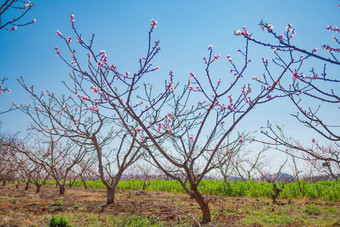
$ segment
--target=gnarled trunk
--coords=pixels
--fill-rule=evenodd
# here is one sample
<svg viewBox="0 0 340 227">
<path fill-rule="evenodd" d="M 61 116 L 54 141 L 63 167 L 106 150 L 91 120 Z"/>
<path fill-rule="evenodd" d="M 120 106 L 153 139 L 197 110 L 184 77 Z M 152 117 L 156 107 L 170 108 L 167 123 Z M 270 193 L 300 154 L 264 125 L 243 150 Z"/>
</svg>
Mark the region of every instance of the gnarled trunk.
<svg viewBox="0 0 340 227">
<path fill-rule="evenodd" d="M 59 195 L 64 195 L 65 191 L 65 187 L 62 185 L 60 185 L 59 188 Z"/>
<path fill-rule="evenodd" d="M 107 190 L 107 205 L 113 204 L 114 202 L 115 189 L 114 188 L 110 188 L 108 189 Z"/>
<path fill-rule="evenodd" d="M 114 203 L 115 201 L 115 189 L 111 188 L 110 188 L 106 190 L 107 196 L 107 200 L 106 205 L 109 205 Z"/>
<path fill-rule="evenodd" d="M 194 190 L 193 190 L 195 194 L 194 197 L 195 199 L 198 203 L 201 209 L 203 218 L 202 223 L 202 224 L 206 224 L 210 222 L 211 222 L 211 214 L 210 209 L 207 202 L 204 201 L 204 197 L 202 195 L 198 190 L 196 187 Z"/>
<path fill-rule="evenodd" d="M 8 178 L 4 177 L 2 179 L 2 186 L 5 187 L 6 185 L 7 179 Z"/>
<path fill-rule="evenodd" d="M 42 185 L 38 184 L 36 184 L 36 193 L 39 193 Z"/>
</svg>

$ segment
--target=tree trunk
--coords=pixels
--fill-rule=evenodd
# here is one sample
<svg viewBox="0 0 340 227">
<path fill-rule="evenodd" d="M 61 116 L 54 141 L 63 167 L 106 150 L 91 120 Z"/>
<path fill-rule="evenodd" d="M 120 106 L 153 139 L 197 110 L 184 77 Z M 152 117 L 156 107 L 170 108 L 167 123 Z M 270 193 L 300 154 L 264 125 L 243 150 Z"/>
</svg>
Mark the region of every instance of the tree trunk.
<svg viewBox="0 0 340 227">
<path fill-rule="evenodd" d="M 142 188 L 145 192 L 146 185 L 146 181 L 144 181 L 143 188 Z"/>
<path fill-rule="evenodd" d="M 42 185 L 38 184 L 36 184 L 36 193 L 39 193 Z"/>
<path fill-rule="evenodd" d="M 110 188 L 108 189 L 107 190 L 107 205 L 113 204 L 114 202 L 115 189 L 111 188 Z"/>
<path fill-rule="evenodd" d="M 2 186 L 5 187 L 6 185 L 7 178 L 5 177 L 3 177 L 2 180 Z"/>
<path fill-rule="evenodd" d="M 195 195 L 195 199 L 199 204 L 202 212 L 203 218 L 202 224 L 206 224 L 210 222 L 211 222 L 211 216 L 210 209 L 207 202 L 204 201 L 204 197 L 202 195 L 198 190 L 199 189 L 195 189 L 194 191 Z"/>
<path fill-rule="evenodd" d="M 64 195 L 65 191 L 65 187 L 61 185 L 59 187 L 59 195 Z"/>
<path fill-rule="evenodd" d="M 26 182 L 25 186 L 25 190 L 28 190 L 29 186 L 29 182 L 30 184 L 29 180 L 28 182 Z"/>
<path fill-rule="evenodd" d="M 85 189 L 87 189 L 86 181 L 84 180 L 82 180 L 82 182 L 84 186 Z"/>
</svg>

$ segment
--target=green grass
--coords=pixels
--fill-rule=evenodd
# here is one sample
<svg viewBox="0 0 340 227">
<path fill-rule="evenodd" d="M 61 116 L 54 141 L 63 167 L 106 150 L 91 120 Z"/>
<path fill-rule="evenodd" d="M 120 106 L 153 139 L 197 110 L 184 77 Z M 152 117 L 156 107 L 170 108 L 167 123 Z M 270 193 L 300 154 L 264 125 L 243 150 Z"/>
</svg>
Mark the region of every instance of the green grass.
<svg viewBox="0 0 340 227">
<path fill-rule="evenodd" d="M 272 184 L 265 182 L 256 182 L 252 180 L 247 182 L 239 181 L 229 182 L 210 180 L 204 180 L 199 184 L 199 189 L 202 194 L 238 197 L 252 197 L 256 198 L 265 197 L 269 198 L 273 195 L 274 191 Z M 323 199 L 329 201 L 340 201 L 340 182 L 330 181 L 321 181 L 316 183 L 312 183 L 301 180 L 303 181 L 290 183 L 286 184 L 284 191 L 280 193 L 280 197 L 285 199 L 294 198 Z M 147 181 L 146 188 L 147 191 L 161 191 L 185 194 L 185 191 L 177 181 L 166 181 L 159 179 Z M 136 180 L 132 179 L 127 181 L 123 180 L 119 182 L 117 190 L 142 190 L 143 186 L 143 181 Z M 87 186 L 90 188 L 101 189 L 105 189 L 105 187 L 100 180 L 95 181 L 87 181 Z M 77 187 L 84 187 L 81 181 L 77 180 L 74 185 Z M 46 185 L 54 185 L 56 181 L 48 180 Z M 281 187 L 283 183 L 277 182 L 278 186 Z"/>
</svg>

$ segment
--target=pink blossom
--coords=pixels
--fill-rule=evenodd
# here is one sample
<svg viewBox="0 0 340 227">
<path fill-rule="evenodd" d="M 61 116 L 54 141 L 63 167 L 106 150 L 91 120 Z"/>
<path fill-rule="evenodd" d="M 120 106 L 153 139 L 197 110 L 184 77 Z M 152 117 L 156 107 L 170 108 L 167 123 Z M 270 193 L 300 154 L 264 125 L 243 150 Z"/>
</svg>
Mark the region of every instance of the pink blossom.
<svg viewBox="0 0 340 227">
<path fill-rule="evenodd" d="M 70 22 L 73 23 L 75 22 L 75 19 L 74 14 L 71 14 L 70 17 L 71 17 Z"/>
<path fill-rule="evenodd" d="M 235 33 L 235 35 L 239 36 L 243 33 L 239 30 L 237 30 Z"/>
<path fill-rule="evenodd" d="M 77 37 L 77 41 L 81 44 L 83 43 L 83 41 L 81 37 Z"/>
<path fill-rule="evenodd" d="M 97 112 L 98 110 L 98 105 L 93 105 L 95 106 L 88 106 L 87 109 L 93 112 Z"/>
<path fill-rule="evenodd" d="M 153 28 L 156 28 L 157 23 L 158 22 L 153 19 L 152 20 L 151 18 L 150 23 Z"/>
<path fill-rule="evenodd" d="M 269 30 L 272 30 L 274 26 L 272 24 L 268 24 L 267 26 Z"/>
<path fill-rule="evenodd" d="M 194 87 L 190 85 L 189 88 L 190 91 L 193 91 L 194 89 Z"/>
<path fill-rule="evenodd" d="M 293 78 L 294 80 L 298 78 L 299 78 L 299 74 L 296 72 L 293 73 Z"/>
<path fill-rule="evenodd" d="M 30 1 L 26 1 L 28 2 L 24 2 L 25 6 L 27 7 L 31 7 L 32 6 Z"/>
<path fill-rule="evenodd" d="M 102 68 L 103 64 L 100 60 L 99 62 L 98 60 L 97 65 L 99 68 Z"/>
<path fill-rule="evenodd" d="M 189 136 L 189 140 L 194 140 L 194 136 Z"/>
<path fill-rule="evenodd" d="M 169 91 L 173 91 L 174 90 L 173 83 L 171 82 L 169 82 L 169 86 L 168 87 Z"/>
<path fill-rule="evenodd" d="M 57 36 L 61 36 L 62 34 L 58 29 L 57 32 Z"/>
</svg>

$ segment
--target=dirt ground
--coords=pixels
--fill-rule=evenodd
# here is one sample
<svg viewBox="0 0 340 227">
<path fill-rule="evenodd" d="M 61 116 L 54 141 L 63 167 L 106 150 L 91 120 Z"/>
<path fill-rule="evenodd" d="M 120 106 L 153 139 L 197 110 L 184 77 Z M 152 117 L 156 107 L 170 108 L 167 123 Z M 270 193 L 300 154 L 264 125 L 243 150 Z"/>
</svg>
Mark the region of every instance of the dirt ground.
<svg viewBox="0 0 340 227">
<path fill-rule="evenodd" d="M 73 226 L 194 226 L 198 226 L 201 219 L 201 212 L 195 200 L 184 194 L 180 194 L 164 192 L 142 191 L 117 191 L 114 204 L 105 209 L 101 208 L 106 202 L 106 191 L 99 189 L 89 189 L 77 188 L 67 189 L 64 196 L 59 196 L 57 188 L 50 186 L 42 189 L 40 193 L 36 195 L 34 187 L 24 190 L 24 185 L 20 185 L 17 190 L 13 184 L 9 184 L 5 187 L 0 189 L 0 226 L 47 226 L 52 216 L 63 217 Z M 304 199 L 282 200 L 282 205 L 273 204 L 269 198 L 225 197 L 206 195 L 211 210 L 212 222 L 208 226 L 336 226 L 340 226 L 340 202 L 329 202 L 321 200 L 308 200 Z"/>
</svg>

